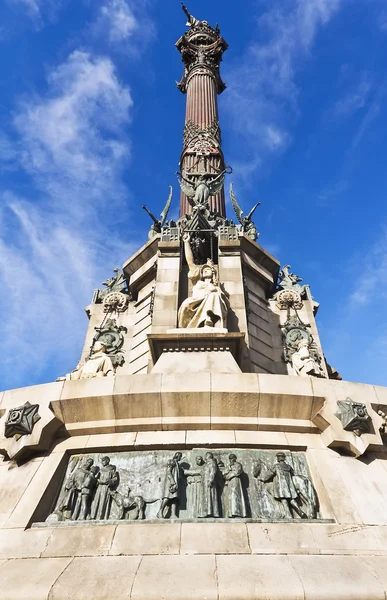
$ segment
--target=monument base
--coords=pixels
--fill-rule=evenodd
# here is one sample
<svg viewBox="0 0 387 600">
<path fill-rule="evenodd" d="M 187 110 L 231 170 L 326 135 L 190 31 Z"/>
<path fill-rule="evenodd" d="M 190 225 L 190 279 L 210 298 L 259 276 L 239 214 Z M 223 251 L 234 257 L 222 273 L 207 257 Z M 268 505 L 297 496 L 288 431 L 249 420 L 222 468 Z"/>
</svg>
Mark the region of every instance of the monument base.
<svg viewBox="0 0 387 600">
<path fill-rule="evenodd" d="M 240 333 L 229 333 L 225 330 L 206 327 L 198 329 L 175 329 L 163 334 L 149 334 L 148 339 L 154 364 L 151 373 L 177 373 L 198 372 L 240 373 L 241 348 L 244 335 Z M 195 360 L 192 360 L 192 354 L 195 354 Z"/>
</svg>

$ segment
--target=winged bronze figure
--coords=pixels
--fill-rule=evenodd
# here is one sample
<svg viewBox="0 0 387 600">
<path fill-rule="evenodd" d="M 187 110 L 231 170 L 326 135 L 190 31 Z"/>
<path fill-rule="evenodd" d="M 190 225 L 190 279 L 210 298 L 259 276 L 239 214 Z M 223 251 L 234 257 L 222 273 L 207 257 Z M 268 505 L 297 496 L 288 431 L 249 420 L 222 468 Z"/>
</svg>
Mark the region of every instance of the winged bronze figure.
<svg viewBox="0 0 387 600">
<path fill-rule="evenodd" d="M 156 235 L 161 233 L 161 230 L 167 218 L 171 203 L 172 197 L 172 186 L 169 186 L 170 192 L 165 206 L 162 212 L 161 211 L 160 219 L 157 219 L 145 205 L 142 205 L 142 208 L 146 211 L 153 221 L 153 223 L 148 233 L 148 239 L 152 239 Z"/>
<path fill-rule="evenodd" d="M 244 234 L 255 242 L 259 234 L 256 227 L 253 221 L 252 222 L 252 217 L 256 209 L 261 203 L 257 202 L 250 211 L 247 216 L 243 217 L 243 211 L 240 207 L 234 194 L 233 189 L 233 185 L 234 184 L 230 183 L 230 195 L 232 204 L 237 218 L 239 222 L 242 226 Z"/>
<path fill-rule="evenodd" d="M 207 206 L 209 196 L 216 195 L 221 189 L 223 185 L 225 173 L 232 173 L 231 167 L 226 167 L 225 169 L 216 175 L 205 173 L 201 173 L 183 174 L 179 172 L 176 172 L 179 178 L 180 187 L 190 201 L 190 205 L 205 209 Z"/>
</svg>

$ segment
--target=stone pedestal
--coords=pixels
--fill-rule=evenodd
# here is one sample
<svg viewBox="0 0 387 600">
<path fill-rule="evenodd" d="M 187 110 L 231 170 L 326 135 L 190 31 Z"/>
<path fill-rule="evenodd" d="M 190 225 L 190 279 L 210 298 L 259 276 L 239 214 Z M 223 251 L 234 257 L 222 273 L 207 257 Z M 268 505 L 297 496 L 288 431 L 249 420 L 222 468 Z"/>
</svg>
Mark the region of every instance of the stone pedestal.
<svg viewBox="0 0 387 600">
<path fill-rule="evenodd" d="M 204 327 L 200 329 L 192 329 L 186 330 L 182 329 L 170 330 L 165 334 L 152 334 L 148 336 L 154 365 L 151 373 L 199 373 L 203 372 L 224 373 L 242 373 L 238 363 L 241 359 L 241 346 L 244 336 L 238 333 L 229 333 L 225 330 Z"/>
</svg>

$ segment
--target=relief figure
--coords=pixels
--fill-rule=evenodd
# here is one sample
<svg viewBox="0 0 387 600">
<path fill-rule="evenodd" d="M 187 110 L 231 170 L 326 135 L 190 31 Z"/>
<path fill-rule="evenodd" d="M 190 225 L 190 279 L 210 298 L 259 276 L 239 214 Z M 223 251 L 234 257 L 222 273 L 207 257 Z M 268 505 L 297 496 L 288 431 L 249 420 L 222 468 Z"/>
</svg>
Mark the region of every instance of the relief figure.
<svg viewBox="0 0 387 600">
<path fill-rule="evenodd" d="M 87 458 L 85 462 L 76 468 L 71 474 L 65 484 L 65 493 L 59 505 L 58 510 L 65 519 L 78 520 L 82 520 L 86 519 L 90 512 L 90 506 L 91 498 L 96 486 L 96 479 L 95 475 L 98 468 L 93 466 L 94 462 L 92 458 Z"/>
<path fill-rule="evenodd" d="M 183 469 L 183 473 L 187 478 L 187 504 L 191 515 L 195 518 L 207 516 L 203 514 L 203 496 L 204 488 L 203 490 L 204 470 L 204 460 L 202 456 L 196 456 L 196 465 L 192 466 L 188 469 Z"/>
<path fill-rule="evenodd" d="M 170 518 L 177 518 L 177 505 L 179 497 L 179 493 L 180 467 L 179 462 L 183 456 L 180 452 L 176 452 L 173 459 L 169 459 L 167 463 L 163 486 L 161 502 L 160 508 L 157 514 L 157 518 L 167 518 L 167 513 L 166 509 L 170 508 Z"/>
<path fill-rule="evenodd" d="M 225 517 L 241 517 L 243 518 L 247 516 L 245 501 L 243 491 L 241 479 L 243 472 L 243 468 L 241 463 L 237 462 L 237 458 L 235 454 L 229 454 L 229 467 L 223 470 L 223 477 L 225 481 L 224 491 L 226 508 L 225 509 Z"/>
<path fill-rule="evenodd" d="M 294 472 L 293 467 L 286 462 L 286 457 L 284 453 L 280 452 L 276 454 L 277 461 L 272 468 L 267 468 L 260 474 L 259 478 L 264 482 L 273 481 L 273 495 L 275 499 L 281 502 L 284 513 L 283 518 L 293 519 L 293 516 L 292 509 L 302 518 L 307 518 L 307 515 L 302 511 L 297 502 L 299 495 L 297 491 L 293 480 Z"/>
<path fill-rule="evenodd" d="M 101 461 L 102 463 L 98 479 L 98 484 L 92 505 L 91 514 L 91 519 L 101 520 L 105 520 L 109 518 L 112 497 L 111 496 L 110 491 L 115 489 L 118 485 L 119 481 L 119 477 L 115 465 L 110 464 L 110 459 L 108 456 L 104 456 Z"/>
</svg>

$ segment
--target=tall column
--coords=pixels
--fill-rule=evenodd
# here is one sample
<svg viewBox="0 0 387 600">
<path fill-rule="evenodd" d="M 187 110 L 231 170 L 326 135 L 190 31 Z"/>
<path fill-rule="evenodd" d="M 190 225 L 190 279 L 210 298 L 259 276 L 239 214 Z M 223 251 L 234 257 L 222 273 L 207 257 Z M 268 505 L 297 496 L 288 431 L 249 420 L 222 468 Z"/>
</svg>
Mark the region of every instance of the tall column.
<svg viewBox="0 0 387 600">
<path fill-rule="evenodd" d="M 189 30 L 177 41 L 176 46 L 181 54 L 184 65 L 184 74 L 178 86 L 181 92 L 187 95 L 185 123 L 183 141 L 183 150 L 180 161 L 180 170 L 183 176 L 189 177 L 191 181 L 195 181 L 195 174 L 205 176 L 209 181 L 224 170 L 225 166 L 223 154 L 221 148 L 221 138 L 218 115 L 217 95 L 221 93 L 226 87 L 220 76 L 219 67 L 223 52 L 227 49 L 228 45 L 220 35 L 218 26 L 214 29 L 205 21 L 199 21 L 189 14 L 183 4 L 183 8 L 187 15 Z M 225 217 L 225 208 L 224 191 L 223 186 L 217 193 L 209 198 L 210 209 Z M 180 202 L 180 217 L 190 213 L 192 209 L 185 194 L 182 190 Z"/>
</svg>

